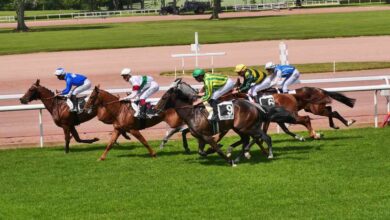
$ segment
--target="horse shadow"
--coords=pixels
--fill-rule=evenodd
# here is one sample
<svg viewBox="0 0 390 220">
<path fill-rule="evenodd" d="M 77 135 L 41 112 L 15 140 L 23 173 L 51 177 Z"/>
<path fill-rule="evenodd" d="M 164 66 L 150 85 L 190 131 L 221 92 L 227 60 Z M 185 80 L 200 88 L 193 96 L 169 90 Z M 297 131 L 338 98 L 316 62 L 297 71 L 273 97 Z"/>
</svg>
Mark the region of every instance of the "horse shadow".
<svg viewBox="0 0 390 220">
<path fill-rule="evenodd" d="M 97 25 L 95 26 L 62 26 L 54 27 L 46 28 L 48 27 L 39 28 L 35 28 L 30 31 L 31 32 L 39 32 L 64 31 L 73 31 L 84 30 L 82 31 L 89 30 L 96 30 L 107 29 L 112 28 L 108 25 Z"/>
</svg>

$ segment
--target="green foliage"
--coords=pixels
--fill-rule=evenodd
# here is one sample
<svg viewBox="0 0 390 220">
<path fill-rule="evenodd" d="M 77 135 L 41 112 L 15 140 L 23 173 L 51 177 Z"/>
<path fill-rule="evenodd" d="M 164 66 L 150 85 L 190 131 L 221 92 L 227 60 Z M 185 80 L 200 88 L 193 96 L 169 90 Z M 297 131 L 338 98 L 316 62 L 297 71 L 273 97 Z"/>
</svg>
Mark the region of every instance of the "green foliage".
<svg viewBox="0 0 390 220">
<path fill-rule="evenodd" d="M 105 147 L 101 145 L 72 146 L 70 154 L 65 155 L 62 148 L 24 149 L 0 151 L 0 219 L 346 219 L 390 219 L 390 161 L 388 157 L 390 149 L 389 129 L 369 129 L 338 130 L 326 131 L 324 140 L 299 142 L 284 135 L 272 135 L 274 146 L 275 159 L 269 160 L 261 155 L 257 147 L 253 147 L 251 160 L 243 160 L 236 168 L 230 168 L 217 154 L 202 158 L 196 154 L 196 143 L 191 140 L 190 147 L 194 153 L 184 154 L 180 142 L 169 142 L 167 148 L 158 151 L 158 159 L 153 159 L 148 156 L 146 149 L 136 142 L 113 148 L 105 162 L 95 162 Z M 227 145 L 235 141 L 238 137 L 228 137 L 223 142 L 225 151 Z M 157 146 L 158 142 L 151 142 L 152 146 Z"/>
<path fill-rule="evenodd" d="M 28 33 L 19 34 L 7 29 L 0 29 L 0 41 L 8 44 L 0 44 L 0 54 L 26 53 L 30 52 L 76 50 L 112 48 L 139 47 L 169 45 L 186 45 L 193 42 L 193 32 L 198 31 L 201 37 L 201 44 L 213 43 L 286 39 L 304 39 L 338 37 L 390 35 L 390 13 L 386 11 L 376 11 L 374 12 L 367 12 L 324 14 L 261 17 L 255 18 L 245 18 L 225 19 L 217 21 L 203 20 L 146 22 L 134 23 L 102 24 L 78 26 L 63 26 L 36 28 Z"/>
</svg>

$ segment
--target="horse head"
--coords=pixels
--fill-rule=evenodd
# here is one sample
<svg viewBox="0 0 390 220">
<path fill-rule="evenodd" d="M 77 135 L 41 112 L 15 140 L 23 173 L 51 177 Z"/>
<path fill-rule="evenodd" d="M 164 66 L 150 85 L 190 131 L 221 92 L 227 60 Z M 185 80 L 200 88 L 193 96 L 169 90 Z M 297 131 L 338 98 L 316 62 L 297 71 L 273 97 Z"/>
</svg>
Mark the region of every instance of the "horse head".
<svg viewBox="0 0 390 220">
<path fill-rule="evenodd" d="M 40 98 L 39 96 L 39 92 L 38 90 L 40 86 L 40 81 L 38 78 L 37 81 L 34 83 L 32 85 L 23 96 L 19 99 L 22 104 L 27 104 L 32 101 Z"/>
<path fill-rule="evenodd" d="M 96 106 L 98 103 L 98 98 L 100 91 L 100 85 L 96 85 L 98 86 L 95 86 L 93 90 L 88 99 L 88 100 L 84 106 L 84 110 L 88 112 L 90 112 L 94 106 Z"/>
</svg>

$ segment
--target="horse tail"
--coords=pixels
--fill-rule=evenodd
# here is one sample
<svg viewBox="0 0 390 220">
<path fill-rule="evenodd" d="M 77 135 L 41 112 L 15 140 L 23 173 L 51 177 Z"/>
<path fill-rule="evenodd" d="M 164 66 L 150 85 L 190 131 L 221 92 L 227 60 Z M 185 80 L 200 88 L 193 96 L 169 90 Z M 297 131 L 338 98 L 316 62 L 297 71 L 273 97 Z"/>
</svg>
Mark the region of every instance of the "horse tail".
<svg viewBox="0 0 390 220">
<path fill-rule="evenodd" d="M 287 111 L 285 108 L 277 106 L 275 106 L 270 108 L 269 108 L 267 113 L 269 121 L 279 123 L 289 123 L 294 124 L 296 123 L 296 119 L 291 112 Z"/>
<path fill-rule="evenodd" d="M 350 98 L 342 94 L 337 92 L 333 92 L 327 91 L 322 89 L 322 90 L 325 94 L 338 101 L 350 107 L 351 108 L 353 108 L 355 104 L 356 100 L 357 99 Z"/>
</svg>

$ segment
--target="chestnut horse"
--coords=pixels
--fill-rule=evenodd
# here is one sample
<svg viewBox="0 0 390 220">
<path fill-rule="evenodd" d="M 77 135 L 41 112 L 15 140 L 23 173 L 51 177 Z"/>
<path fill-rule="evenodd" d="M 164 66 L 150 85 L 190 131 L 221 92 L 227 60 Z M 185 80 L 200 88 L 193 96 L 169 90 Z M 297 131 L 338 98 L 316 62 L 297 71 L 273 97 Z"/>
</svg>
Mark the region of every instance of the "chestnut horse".
<svg viewBox="0 0 390 220">
<path fill-rule="evenodd" d="M 97 116 L 100 121 L 107 124 L 113 124 L 114 129 L 112 133 L 111 138 L 99 160 L 105 160 L 108 153 L 119 136 L 123 132 L 130 132 L 135 137 L 148 149 L 149 153 L 152 157 L 157 156 L 155 152 L 149 145 L 145 139 L 139 131 L 146 128 L 151 127 L 163 121 L 164 121 L 172 128 L 180 127 L 185 123 L 179 118 L 174 109 L 169 109 L 166 111 L 161 113 L 157 116 L 147 119 L 140 119 L 133 116 L 135 112 L 130 103 L 128 102 L 119 101 L 118 97 L 96 86 L 91 94 L 89 99 L 84 107 L 85 111 L 92 109 L 97 111 Z M 114 117 L 114 121 L 110 119 Z"/>
<path fill-rule="evenodd" d="M 89 113 L 84 112 L 80 114 L 77 114 L 69 111 L 69 107 L 63 97 L 59 97 L 55 95 L 55 93 L 44 87 L 40 85 L 40 80 L 38 79 L 28 90 L 20 100 L 21 104 L 26 104 L 34 100 L 41 100 L 45 107 L 50 113 L 54 121 L 57 126 L 62 128 L 64 132 L 65 138 L 65 145 L 64 149 L 67 154 L 69 151 L 69 146 L 71 135 L 74 137 L 77 142 L 82 143 L 92 143 L 100 140 L 97 138 L 84 140 L 80 138 L 75 126 L 81 123 L 88 121 L 97 115 L 95 110 Z"/>
<path fill-rule="evenodd" d="M 310 112 L 316 115 L 324 116 L 328 117 L 329 121 L 329 126 L 335 129 L 339 129 L 334 124 L 333 118 L 339 119 L 345 126 L 349 126 L 353 124 L 355 120 L 348 121 L 341 116 L 337 111 L 332 111 L 332 107 L 326 105 L 330 104 L 332 99 L 336 100 L 352 108 L 354 105 L 356 100 L 348 97 L 340 93 L 336 92 L 330 92 L 319 88 L 309 87 L 301 87 L 303 88 L 296 89 L 294 94 L 277 94 L 275 89 L 266 90 L 259 93 L 273 93 L 272 95 L 275 101 L 275 105 L 285 107 L 289 111 L 293 113 L 297 120 L 297 124 L 301 124 L 305 126 L 308 130 L 311 137 L 315 139 L 320 139 L 321 135 L 315 132 L 311 125 L 311 120 L 309 116 L 302 116 L 298 115 L 298 111 L 303 110 Z M 269 123 L 264 124 L 264 131 L 268 130 Z"/>
</svg>

